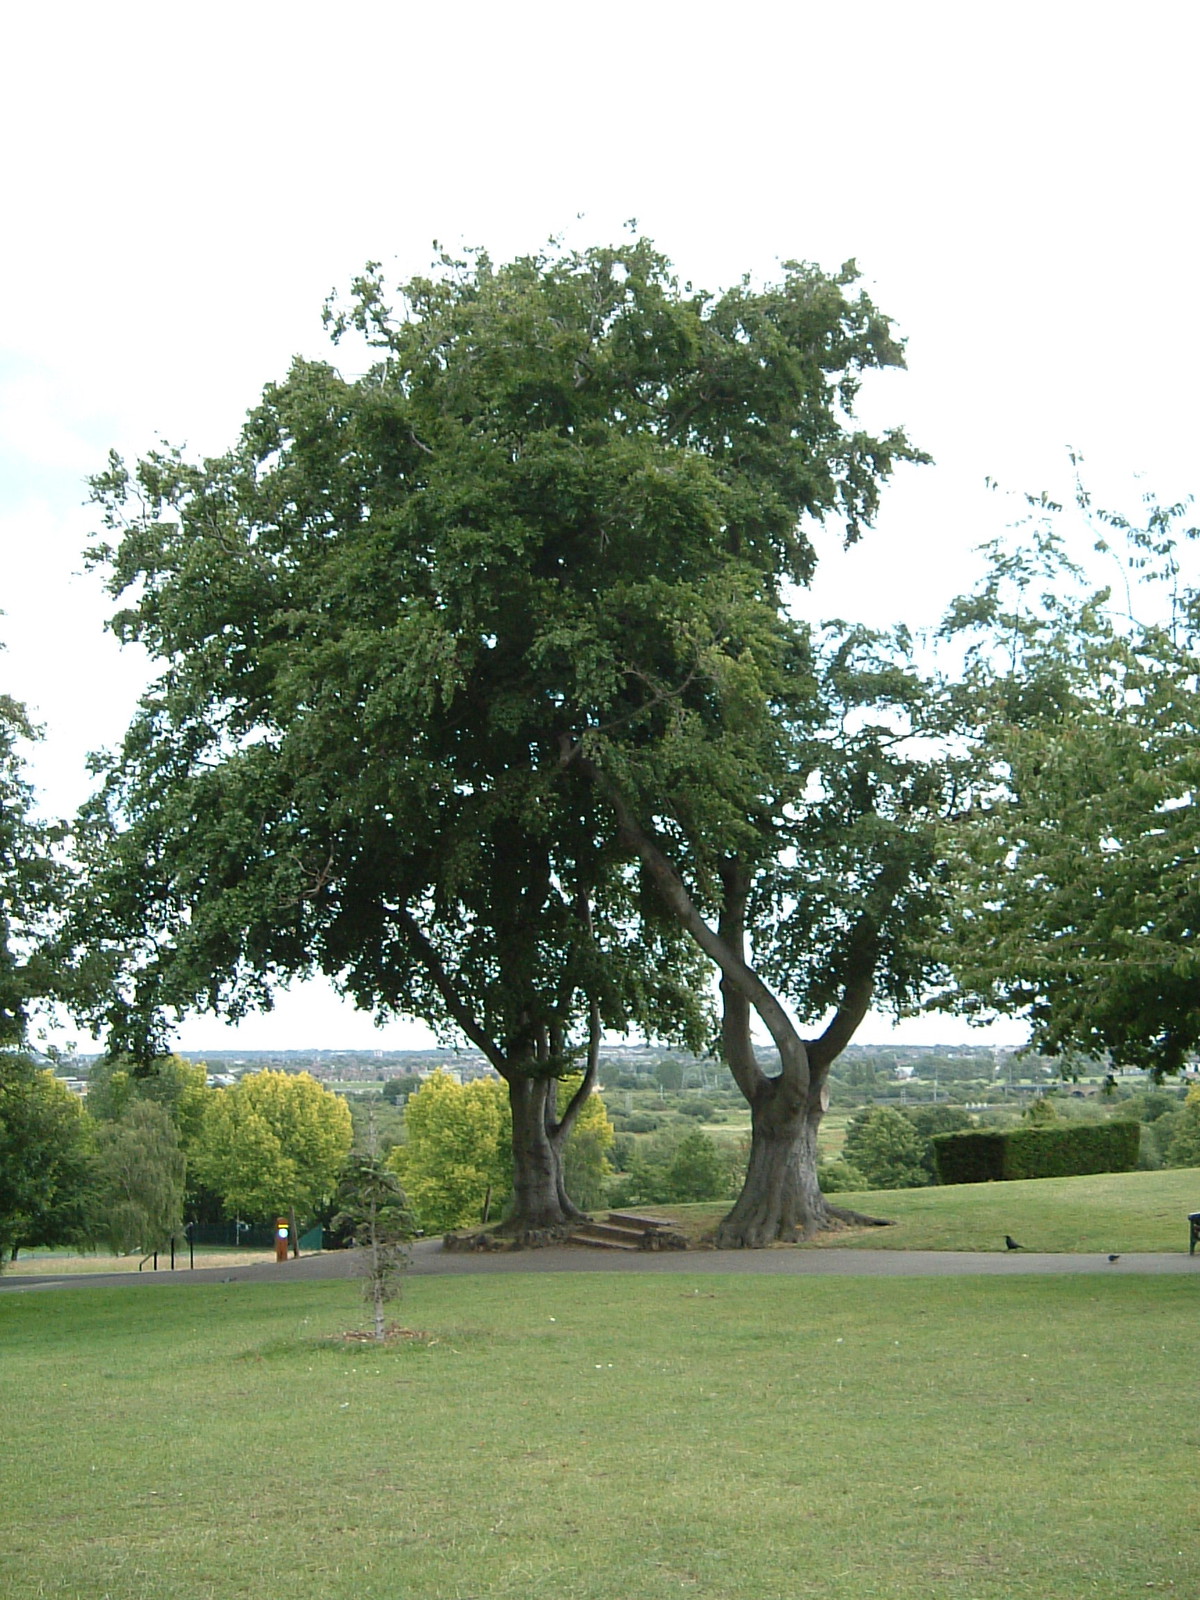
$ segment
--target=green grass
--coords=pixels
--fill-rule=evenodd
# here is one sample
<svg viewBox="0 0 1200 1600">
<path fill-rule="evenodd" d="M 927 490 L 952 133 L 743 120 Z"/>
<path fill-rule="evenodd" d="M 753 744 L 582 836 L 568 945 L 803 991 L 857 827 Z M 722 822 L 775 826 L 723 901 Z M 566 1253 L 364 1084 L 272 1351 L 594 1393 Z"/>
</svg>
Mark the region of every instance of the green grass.
<svg viewBox="0 0 1200 1600">
<path fill-rule="evenodd" d="M 360 1319 L 353 1285 L 337 1283 L 69 1290 L 0 1296 L 0 1368 L 5 1404 L 0 1592 L 14 1600 L 656 1600 L 679 1592 L 719 1600 L 1050 1600 L 1200 1591 L 1200 1550 L 1194 1532 L 1194 1470 L 1200 1435 L 1195 1340 L 1200 1289 L 1193 1278 L 893 1279 L 506 1274 L 410 1281 L 399 1315 L 428 1339 L 378 1351 L 336 1337 Z"/>
<path fill-rule="evenodd" d="M 1057 1253 L 1187 1251 L 1189 1212 L 1200 1210 L 1200 1169 L 1169 1169 L 1161 1171 L 832 1195 L 832 1202 L 894 1221 L 895 1226 L 836 1232 L 820 1236 L 814 1246 L 863 1249 L 1003 1251 L 1006 1232 L 1031 1250 Z M 638 1208 L 676 1218 L 694 1240 L 701 1240 L 729 1210 L 728 1203 Z"/>
</svg>

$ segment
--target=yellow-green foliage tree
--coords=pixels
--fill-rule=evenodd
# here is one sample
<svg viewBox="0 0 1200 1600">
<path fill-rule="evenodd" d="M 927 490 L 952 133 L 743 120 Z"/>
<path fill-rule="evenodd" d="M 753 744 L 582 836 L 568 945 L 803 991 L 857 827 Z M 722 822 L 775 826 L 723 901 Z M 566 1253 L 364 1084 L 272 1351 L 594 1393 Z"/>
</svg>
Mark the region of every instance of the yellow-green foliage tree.
<svg viewBox="0 0 1200 1600">
<path fill-rule="evenodd" d="M 406 1143 L 395 1149 L 388 1162 L 401 1179 L 411 1204 L 425 1229 L 436 1231 L 473 1225 L 498 1216 L 512 1189 L 511 1116 L 505 1087 L 496 1079 L 479 1079 L 461 1086 L 448 1073 L 436 1071 L 406 1103 Z M 601 1096 L 594 1093 L 585 1099 L 566 1145 L 564 1164 L 565 1184 L 576 1205 L 587 1210 L 603 1203 L 605 1181 L 612 1170 L 607 1157 L 615 1135 Z M 557 1087 L 557 1107 L 560 1117 L 583 1080 L 580 1074 L 561 1080 Z"/>
<path fill-rule="evenodd" d="M 608 1157 L 615 1141 L 615 1131 L 601 1095 L 594 1091 L 583 1103 L 565 1147 L 563 1168 L 565 1185 L 572 1201 L 581 1209 L 587 1211 L 596 1209 L 604 1203 L 607 1181 L 613 1170 Z M 558 1110 L 560 1116 L 582 1081 L 582 1074 L 561 1081 L 558 1090 Z"/>
<path fill-rule="evenodd" d="M 387 1162 L 400 1178 L 410 1203 L 425 1230 L 441 1231 L 481 1222 L 485 1211 L 495 1215 L 512 1188 L 511 1115 L 504 1085 L 497 1079 L 478 1079 L 462 1086 L 446 1072 L 437 1071 L 408 1100 L 405 1116 L 406 1142 L 395 1149 Z"/>
<path fill-rule="evenodd" d="M 191 1153 L 193 1169 L 200 1181 L 220 1195 L 226 1211 L 264 1220 L 286 1211 L 292 1221 L 293 1248 L 296 1240 L 296 1215 L 311 1216 L 332 1194 L 352 1142 L 351 1116 L 345 1100 L 323 1088 L 309 1073 L 294 1074 L 267 1070 L 244 1077 L 236 1087 L 216 1093 L 206 1104 L 200 1134 Z"/>
</svg>

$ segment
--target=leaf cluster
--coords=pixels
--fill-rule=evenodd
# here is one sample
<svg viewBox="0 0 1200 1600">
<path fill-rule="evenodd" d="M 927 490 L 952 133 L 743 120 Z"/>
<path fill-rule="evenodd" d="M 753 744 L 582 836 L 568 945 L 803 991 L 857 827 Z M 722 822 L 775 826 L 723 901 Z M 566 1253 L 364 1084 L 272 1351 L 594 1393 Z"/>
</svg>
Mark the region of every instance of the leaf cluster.
<svg viewBox="0 0 1200 1600">
<path fill-rule="evenodd" d="M 1077 507 L 1091 519 L 1098 550 L 1110 564 L 1120 555 L 1119 583 L 1100 585 L 1065 555 L 1061 507 L 1038 502 L 1038 524 L 1015 551 L 994 550 L 990 575 L 978 594 L 951 614 L 947 636 L 968 643 L 964 696 L 971 701 L 987 772 L 968 811 L 946 832 L 946 846 L 961 888 L 945 949 L 959 989 L 946 1000 L 975 1015 L 1023 1013 L 1032 1022 L 1032 1046 L 1053 1055 L 1079 1050 L 1158 1073 L 1177 1071 L 1200 1041 L 1200 991 L 1196 931 L 1200 923 L 1200 845 L 1195 798 L 1200 791 L 1200 596 L 1185 580 L 1186 557 L 1196 531 L 1186 525 L 1188 506 L 1148 503 L 1140 530 L 1118 514 L 1097 512 L 1082 489 Z"/>
<path fill-rule="evenodd" d="M 68 977 L 52 952 L 52 937 L 70 886 L 70 874 L 59 849 L 66 833 L 61 825 L 41 822 L 35 815 L 33 791 L 25 776 L 19 745 L 38 736 L 21 705 L 0 693 L 0 1049 L 10 1049 L 25 1042 L 32 1009 L 40 999 L 64 992 Z"/>
</svg>

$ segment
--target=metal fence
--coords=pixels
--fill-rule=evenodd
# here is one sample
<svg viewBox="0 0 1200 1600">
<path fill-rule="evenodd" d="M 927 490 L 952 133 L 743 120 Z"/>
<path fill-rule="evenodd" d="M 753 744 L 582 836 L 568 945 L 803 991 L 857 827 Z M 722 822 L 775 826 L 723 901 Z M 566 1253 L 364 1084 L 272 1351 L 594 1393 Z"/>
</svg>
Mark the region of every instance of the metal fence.
<svg viewBox="0 0 1200 1600">
<path fill-rule="evenodd" d="M 187 1230 L 194 1246 L 242 1247 L 260 1249 L 272 1249 L 274 1244 L 274 1228 L 268 1225 L 253 1225 L 245 1222 L 236 1221 L 207 1224 L 192 1223 Z"/>
<path fill-rule="evenodd" d="M 276 1235 L 272 1226 L 235 1221 L 209 1224 L 191 1223 L 185 1231 L 194 1247 L 238 1247 L 258 1249 L 273 1249 Z M 299 1245 L 300 1251 L 314 1251 L 323 1248 L 323 1229 L 319 1224 L 300 1236 Z"/>
</svg>

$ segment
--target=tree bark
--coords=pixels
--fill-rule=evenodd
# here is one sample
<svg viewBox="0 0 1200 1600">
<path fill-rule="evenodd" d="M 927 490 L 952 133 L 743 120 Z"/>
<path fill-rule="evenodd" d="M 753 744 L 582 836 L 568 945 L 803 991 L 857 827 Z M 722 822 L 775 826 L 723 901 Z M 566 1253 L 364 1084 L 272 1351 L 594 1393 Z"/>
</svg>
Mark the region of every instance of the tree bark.
<svg viewBox="0 0 1200 1600">
<path fill-rule="evenodd" d="M 569 1127 L 565 1117 L 560 1123 L 555 1114 L 557 1079 L 514 1074 L 508 1081 L 513 1130 L 514 1186 L 512 1211 L 500 1231 L 530 1243 L 545 1242 L 545 1235 L 560 1236 L 585 1215 L 568 1198 L 564 1185 L 562 1153 Z"/>
<path fill-rule="evenodd" d="M 765 1078 L 766 1087 L 752 1108 L 751 1152 L 741 1195 L 716 1232 L 717 1248 L 760 1248 L 777 1241 L 791 1242 L 812 1235 L 830 1225 L 830 1212 L 817 1178 L 816 1140 L 823 1109 L 819 1097 L 814 1113 L 806 1107 L 797 1112 L 782 1109 L 782 1078 Z"/>
<path fill-rule="evenodd" d="M 720 1223 L 715 1240 L 719 1248 L 761 1248 L 773 1242 L 794 1242 L 829 1225 L 829 1212 L 817 1178 L 817 1132 L 828 1101 L 826 1085 L 828 1062 L 822 1071 L 820 1052 L 804 1042 L 788 1020 L 785 1034 L 777 1026 L 772 1029 L 782 1065 L 779 1076 L 767 1076 L 759 1067 L 751 1035 L 751 1000 L 733 968 L 722 982 L 722 1049 L 729 1067 L 751 1107 L 751 1151 L 742 1191 L 730 1214 Z M 745 915 L 751 876 L 739 862 L 729 859 L 722 866 L 722 902 L 718 936 L 740 963 L 745 964 Z"/>
</svg>

